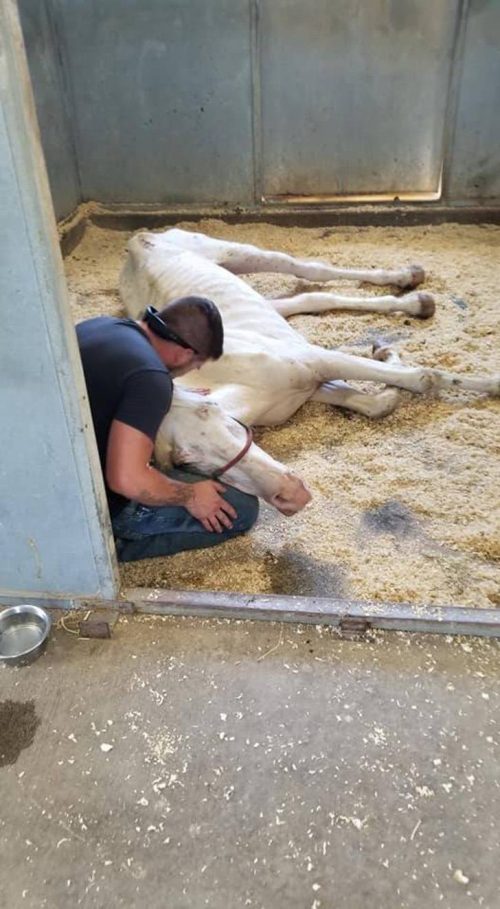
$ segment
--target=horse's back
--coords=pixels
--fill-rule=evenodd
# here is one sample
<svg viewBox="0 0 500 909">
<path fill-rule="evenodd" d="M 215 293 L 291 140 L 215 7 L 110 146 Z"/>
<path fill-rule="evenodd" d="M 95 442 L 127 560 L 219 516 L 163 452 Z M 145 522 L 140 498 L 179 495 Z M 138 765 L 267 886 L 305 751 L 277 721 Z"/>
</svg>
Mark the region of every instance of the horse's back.
<svg viewBox="0 0 500 909">
<path fill-rule="evenodd" d="M 294 337 L 297 342 L 297 334 L 276 311 L 273 305 L 241 278 L 233 274 L 212 260 L 198 253 L 192 249 L 173 241 L 177 235 L 185 235 L 184 231 L 173 229 L 163 233 L 142 232 L 135 235 L 128 243 L 128 257 L 121 274 L 120 291 L 128 313 L 135 318 L 149 305 L 161 308 L 179 297 L 190 295 L 199 295 L 211 299 L 218 307 L 222 315 L 226 336 L 232 331 L 247 332 L 256 339 L 260 337 L 281 338 L 289 344 Z M 188 234 L 186 241 L 197 236 Z"/>
</svg>

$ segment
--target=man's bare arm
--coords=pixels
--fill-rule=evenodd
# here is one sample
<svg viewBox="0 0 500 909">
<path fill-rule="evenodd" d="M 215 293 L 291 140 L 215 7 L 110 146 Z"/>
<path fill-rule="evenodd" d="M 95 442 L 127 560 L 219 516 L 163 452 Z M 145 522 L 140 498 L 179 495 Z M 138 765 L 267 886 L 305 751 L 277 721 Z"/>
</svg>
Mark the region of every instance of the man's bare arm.
<svg viewBox="0 0 500 909">
<path fill-rule="evenodd" d="M 189 501 L 189 485 L 170 479 L 149 465 L 153 452 L 154 445 L 148 436 L 120 421 L 114 419 L 109 435 L 106 462 L 106 478 L 108 485 L 114 492 L 145 505 L 184 505 Z"/>
<path fill-rule="evenodd" d="M 106 481 L 111 490 L 127 498 L 145 505 L 159 506 L 166 505 L 181 505 L 202 523 L 206 530 L 221 532 L 224 526 L 231 529 L 236 514 L 235 509 L 218 494 L 224 489 L 223 484 L 210 480 L 206 480 L 193 484 L 182 483 L 167 477 L 149 464 L 154 448 L 153 442 L 143 433 L 118 420 L 114 420 L 111 426 L 108 442 L 106 465 Z"/>
</svg>

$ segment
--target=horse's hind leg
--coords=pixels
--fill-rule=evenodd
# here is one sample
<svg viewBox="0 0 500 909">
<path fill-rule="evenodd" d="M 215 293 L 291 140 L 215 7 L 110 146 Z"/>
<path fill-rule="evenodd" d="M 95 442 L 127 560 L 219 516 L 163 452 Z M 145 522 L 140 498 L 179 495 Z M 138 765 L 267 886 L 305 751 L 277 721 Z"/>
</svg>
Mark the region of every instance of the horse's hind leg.
<svg viewBox="0 0 500 909">
<path fill-rule="evenodd" d="M 402 296 L 356 297 L 349 297 L 331 293 L 315 292 L 299 294 L 288 298 L 281 298 L 270 300 L 275 309 L 285 318 L 295 314 L 341 311 L 389 313 L 401 312 L 424 319 L 433 315 L 435 311 L 435 305 L 433 296 L 427 293 L 416 291 Z"/>
<path fill-rule="evenodd" d="M 420 266 L 414 265 L 397 270 L 371 269 L 351 269 L 334 267 L 327 263 L 310 259 L 301 259 L 282 252 L 263 250 L 253 245 L 219 240 L 194 232 L 190 232 L 179 229 L 170 229 L 163 234 L 155 235 L 159 243 L 168 243 L 193 252 L 215 262 L 235 274 L 244 274 L 261 272 L 289 274 L 312 281 L 323 282 L 333 281 L 339 279 L 368 282 L 378 285 L 395 285 L 402 288 L 411 289 L 423 282 L 425 277 L 424 271 Z"/>
<path fill-rule="evenodd" d="M 402 364 L 396 354 L 388 349 L 383 348 L 376 351 L 374 360 L 337 351 L 329 351 L 315 346 L 317 360 L 316 367 L 321 381 L 329 381 L 337 379 L 381 382 L 387 385 L 395 386 L 416 393 L 437 392 L 444 389 L 452 389 L 477 392 L 495 396 L 500 396 L 500 376 L 481 376 L 452 373 L 435 368 L 418 366 L 406 366 Z"/>
<path fill-rule="evenodd" d="M 394 271 L 379 269 L 355 269 L 334 267 L 324 262 L 306 259 L 297 258 L 281 252 L 260 250 L 256 247 L 236 244 L 231 244 L 234 249 L 228 250 L 217 263 L 236 274 L 244 274 L 261 272 L 290 274 L 314 282 L 327 282 L 341 279 L 373 283 L 377 285 L 394 285 L 406 289 L 414 288 L 425 280 L 425 272 L 420 266 L 414 265 Z"/>
</svg>

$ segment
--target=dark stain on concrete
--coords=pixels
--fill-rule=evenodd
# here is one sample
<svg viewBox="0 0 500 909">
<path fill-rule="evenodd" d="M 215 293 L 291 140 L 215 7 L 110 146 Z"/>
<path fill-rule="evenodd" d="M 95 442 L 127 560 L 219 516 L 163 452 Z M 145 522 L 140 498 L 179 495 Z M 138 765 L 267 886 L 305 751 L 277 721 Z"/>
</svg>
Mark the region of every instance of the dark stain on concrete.
<svg viewBox="0 0 500 909">
<path fill-rule="evenodd" d="M 305 554 L 285 547 L 277 557 L 270 553 L 266 558 L 266 567 L 270 578 L 273 593 L 288 595 L 311 596 L 329 596 L 339 598 L 345 598 L 345 573 L 341 566 L 331 563 L 327 563 L 312 558 Z"/>
<path fill-rule="evenodd" d="M 0 767 L 15 763 L 21 752 L 32 744 L 40 719 L 36 716 L 34 701 L 18 702 L 10 700 L 0 701 Z"/>
<path fill-rule="evenodd" d="M 400 538 L 408 537 L 417 534 L 419 527 L 411 511 L 402 503 L 396 500 L 390 500 L 380 505 L 375 507 L 364 512 L 362 519 L 363 526 L 372 532 L 389 534 L 395 537 Z"/>
</svg>

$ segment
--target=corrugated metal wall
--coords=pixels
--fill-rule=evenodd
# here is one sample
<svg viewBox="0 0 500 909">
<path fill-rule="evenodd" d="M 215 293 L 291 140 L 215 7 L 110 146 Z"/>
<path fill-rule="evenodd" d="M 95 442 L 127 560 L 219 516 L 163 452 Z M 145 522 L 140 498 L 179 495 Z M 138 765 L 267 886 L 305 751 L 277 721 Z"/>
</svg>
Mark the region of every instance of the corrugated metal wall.
<svg viewBox="0 0 500 909">
<path fill-rule="evenodd" d="M 449 201 L 500 199 L 500 3 L 496 0 L 303 0 L 30 0 L 21 0 L 27 47 L 57 214 L 67 213 L 77 196 L 79 175 L 81 197 L 108 203 L 213 203 L 230 205 L 258 203 L 263 197 L 373 193 L 436 193 L 443 169 L 444 198 Z"/>
</svg>

